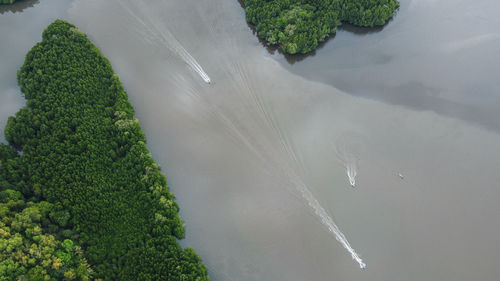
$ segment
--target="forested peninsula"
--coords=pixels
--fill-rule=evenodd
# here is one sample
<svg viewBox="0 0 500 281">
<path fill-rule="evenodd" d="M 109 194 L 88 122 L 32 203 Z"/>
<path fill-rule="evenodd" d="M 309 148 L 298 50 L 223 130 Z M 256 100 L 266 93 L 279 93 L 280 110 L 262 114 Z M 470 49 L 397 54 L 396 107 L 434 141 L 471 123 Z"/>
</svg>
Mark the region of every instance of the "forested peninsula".
<svg viewBox="0 0 500 281">
<path fill-rule="evenodd" d="M 258 36 L 263 39 L 271 46 L 279 46 L 283 52 L 290 54 L 307 53 L 316 49 L 319 43 L 323 41 L 331 34 L 335 33 L 340 23 L 347 23 L 362 27 L 371 27 L 384 25 L 395 13 L 400 4 L 397 0 L 243 0 L 247 21 L 255 26 Z"/>
<path fill-rule="evenodd" d="M 184 237 L 184 227 L 178 214 L 179 208 L 167 186 L 166 180 L 145 145 L 145 137 L 134 114 L 133 109 L 118 77 L 114 72 L 109 62 L 77 27 L 58 19 L 43 32 L 42 40 L 30 50 L 18 74 L 18 81 L 28 103 L 8 120 L 4 133 L 9 145 L 0 145 L 0 280 L 194 280 L 198 281 L 209 280 L 205 266 L 192 248 L 182 249 L 177 240 Z"/>
<path fill-rule="evenodd" d="M 18 0 L 0 0 L 0 4 L 12 4 Z"/>
</svg>

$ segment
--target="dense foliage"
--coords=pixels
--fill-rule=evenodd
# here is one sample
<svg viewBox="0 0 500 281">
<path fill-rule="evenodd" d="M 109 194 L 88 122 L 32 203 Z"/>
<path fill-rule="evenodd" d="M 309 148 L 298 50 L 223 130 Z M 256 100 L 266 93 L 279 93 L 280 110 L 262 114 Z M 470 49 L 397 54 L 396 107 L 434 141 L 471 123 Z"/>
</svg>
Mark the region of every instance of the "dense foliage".
<svg viewBox="0 0 500 281">
<path fill-rule="evenodd" d="M 13 280 L 89 280 L 92 272 L 84 257 L 81 249 L 73 239 L 73 232 L 65 227 L 69 218 L 69 212 L 58 209 L 58 206 L 45 201 L 36 202 L 25 200 L 21 192 L 15 190 L 16 186 L 9 183 L 5 176 L 10 168 L 14 168 L 19 160 L 17 154 L 4 145 L 0 145 L 0 219 L 0 281 Z"/>
<path fill-rule="evenodd" d="M 268 44 L 280 46 L 285 53 L 293 54 L 298 53 L 306 53 L 313 50 L 329 35 L 336 32 L 337 26 L 344 22 L 363 27 L 370 27 L 384 25 L 394 14 L 399 5 L 398 0 L 244 0 L 247 21 L 255 25 L 259 37 L 263 38 Z"/>
<path fill-rule="evenodd" d="M 19 85 L 27 100 L 27 106 L 23 108 L 13 117 L 9 118 L 5 131 L 5 135 L 11 146 L 23 152 L 16 165 L 12 165 L 7 176 L 7 184 L 15 184 L 11 178 L 17 177 L 16 188 L 27 198 L 46 201 L 64 211 L 69 211 L 67 222 L 79 236 L 78 240 L 85 252 L 85 256 L 95 272 L 94 277 L 108 280 L 209 280 L 205 267 L 195 252 L 190 248 L 183 250 L 176 239 L 184 237 L 184 230 L 173 195 L 168 189 L 165 177 L 145 146 L 145 138 L 137 120 L 133 116 L 133 109 L 118 77 L 113 71 L 109 62 L 78 28 L 58 19 L 43 32 L 43 40 L 28 53 L 24 64 L 18 72 Z"/>
<path fill-rule="evenodd" d="M 18 0 L 0 0 L 0 4 L 12 4 Z"/>
</svg>

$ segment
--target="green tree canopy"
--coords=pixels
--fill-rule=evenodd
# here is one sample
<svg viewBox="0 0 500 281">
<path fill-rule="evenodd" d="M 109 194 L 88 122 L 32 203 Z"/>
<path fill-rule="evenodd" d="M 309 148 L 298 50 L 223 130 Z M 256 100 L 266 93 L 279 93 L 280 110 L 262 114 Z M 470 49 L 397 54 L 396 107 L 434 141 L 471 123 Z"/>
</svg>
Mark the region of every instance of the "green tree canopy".
<svg viewBox="0 0 500 281">
<path fill-rule="evenodd" d="M 21 192 L 25 198 L 47 201 L 52 207 L 46 216 L 54 229 L 65 229 L 60 236 L 76 235 L 78 241 L 62 240 L 55 247 L 55 257 L 63 264 L 73 264 L 73 252 L 78 242 L 85 251 L 85 257 L 95 272 L 94 277 L 106 280 L 209 280 L 205 267 L 192 249 L 182 249 L 177 240 L 184 237 L 184 227 L 178 214 L 179 208 L 167 186 L 166 179 L 146 148 L 144 135 L 121 83 L 108 61 L 77 27 L 64 21 L 56 20 L 43 33 L 42 40 L 31 49 L 18 73 L 19 84 L 28 104 L 13 117 L 9 118 L 5 131 L 5 135 L 11 146 L 23 152 L 20 157 L 9 148 L 0 147 L 0 155 L 15 156 L 15 160 L 9 158 L 3 185 Z M 76 270 L 64 272 L 65 279 L 78 278 L 80 273 Z M 44 267 L 33 269 L 32 276 L 45 276 Z M 11 192 L 1 196 L 15 200 L 20 194 Z M 38 214 L 31 209 L 26 216 L 38 218 Z"/>
<path fill-rule="evenodd" d="M 18 0 L 0 0 L 0 4 L 12 4 Z"/>
<path fill-rule="evenodd" d="M 270 45 L 276 45 L 282 48 L 283 52 L 292 54 L 309 52 L 317 48 L 318 44 L 323 41 L 331 34 L 335 33 L 338 26 L 343 22 L 349 23 L 357 26 L 370 27 L 384 25 L 394 14 L 399 5 L 398 0 L 244 0 L 247 21 L 256 26 L 258 36 L 262 38 Z"/>
</svg>

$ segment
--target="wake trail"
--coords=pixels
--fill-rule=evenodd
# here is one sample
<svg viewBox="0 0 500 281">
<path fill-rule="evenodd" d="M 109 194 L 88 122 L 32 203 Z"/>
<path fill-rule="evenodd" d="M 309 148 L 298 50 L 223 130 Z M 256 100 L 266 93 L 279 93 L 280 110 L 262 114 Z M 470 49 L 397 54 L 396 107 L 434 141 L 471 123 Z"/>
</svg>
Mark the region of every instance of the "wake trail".
<svg viewBox="0 0 500 281">
<path fill-rule="evenodd" d="M 336 240 L 350 253 L 352 258 L 357 262 L 362 270 L 366 265 L 350 244 L 345 236 L 316 198 L 307 186 L 293 169 L 287 163 L 283 158 L 277 157 L 270 151 L 266 152 L 265 148 L 270 146 L 262 145 L 258 145 L 256 142 L 244 133 L 249 131 L 242 128 L 230 118 L 220 110 L 212 111 L 219 120 L 230 132 L 234 139 L 241 143 L 253 154 L 265 164 L 267 172 L 272 173 L 276 176 L 277 174 L 271 171 L 281 171 L 281 174 L 289 184 L 294 186 L 301 196 L 319 219 L 322 224 L 327 227 L 328 231 L 333 234 Z"/>
<path fill-rule="evenodd" d="M 225 127 L 233 138 L 264 163 L 265 171 L 270 174 L 281 179 L 280 181 L 285 185 L 292 186 L 298 192 L 297 196 L 305 200 L 308 206 L 319 220 L 335 238 L 350 254 L 353 259 L 359 264 L 360 268 L 365 268 L 366 265 L 350 244 L 346 237 L 341 231 L 332 218 L 323 207 L 310 190 L 298 174 L 296 168 L 300 170 L 304 171 L 304 165 L 291 142 L 281 127 L 275 115 L 268 105 L 253 87 L 251 76 L 245 64 L 235 59 L 229 68 L 233 69 L 229 73 L 239 87 L 236 92 L 240 94 L 243 99 L 241 102 L 246 105 L 245 107 L 249 114 L 257 118 L 252 119 L 260 125 L 253 127 L 246 123 L 236 122 L 237 118 L 233 118 L 228 113 L 232 112 L 232 108 L 220 108 L 212 112 L 215 116 Z M 256 131 L 252 131 L 252 128 L 263 128 L 268 131 L 273 133 L 277 140 L 270 138 L 255 138 L 255 136 L 262 135 L 262 132 Z M 242 115 L 242 112 L 235 112 L 236 116 Z M 277 150 L 271 148 L 277 145 L 279 146 Z"/>
<path fill-rule="evenodd" d="M 283 174 L 287 177 L 289 182 L 298 190 L 302 197 L 307 202 L 309 207 L 313 210 L 315 214 L 320 220 L 323 225 L 326 226 L 330 233 L 334 235 L 336 240 L 351 254 L 352 259 L 356 261 L 362 269 L 366 267 L 366 265 L 357 253 L 352 247 L 345 236 L 333 220 L 315 197 L 308 187 L 299 178 L 291 169 L 286 167 L 286 165 L 280 165 L 273 160 L 272 158 L 265 155 L 248 140 L 240 131 L 228 118 L 221 114 L 220 116 L 223 121 L 231 130 L 231 131 L 236 133 L 235 135 L 251 152 L 255 154 L 270 167 L 269 171 L 276 168 L 281 169 Z"/>
<path fill-rule="evenodd" d="M 330 232 L 334 234 L 336 239 L 351 255 L 352 259 L 356 261 L 359 265 L 362 270 L 366 265 L 360 257 L 352 247 L 345 236 L 340 230 L 333 220 L 328 214 L 311 192 L 305 185 L 299 184 L 299 190 L 307 201 L 310 207 L 314 210 L 316 215 L 320 218 L 322 223 L 326 226 Z"/>
<path fill-rule="evenodd" d="M 358 168 L 359 155 L 360 151 L 358 151 L 361 147 L 358 137 L 352 136 L 347 134 L 338 139 L 334 145 L 335 151 L 338 158 L 342 163 L 346 169 L 346 173 L 348 178 L 349 183 L 352 187 L 356 187 L 356 179 Z"/>
<path fill-rule="evenodd" d="M 194 101 L 200 102 L 211 116 L 221 124 L 231 139 L 240 144 L 264 164 L 266 171 L 278 177 L 283 184 L 293 186 L 321 222 L 342 246 L 350 253 L 352 258 L 359 264 L 360 268 L 365 268 L 365 264 L 349 243 L 347 239 L 301 178 L 294 167 L 304 170 L 304 164 L 287 136 L 281 127 L 275 115 L 254 88 L 247 68 L 243 63 L 237 62 L 232 67 L 236 73 L 229 73 L 230 77 L 236 78 L 241 87 L 238 92 L 242 93 L 245 97 L 244 101 L 250 105 L 246 110 L 250 111 L 256 108 L 260 119 L 265 121 L 262 127 L 272 131 L 277 139 L 259 137 L 259 131 L 262 123 L 254 120 L 257 124 L 243 122 L 236 118 L 242 114 L 231 107 L 226 108 L 216 104 L 206 96 L 200 96 L 194 88 L 185 89 L 186 94 Z M 159 44 L 168 48 L 177 55 L 207 83 L 211 83 L 210 77 L 167 28 L 159 28 L 154 19 L 140 17 L 126 5 L 118 1 L 125 11 L 133 17 L 145 30 L 148 34 L 148 39 L 151 38 Z M 183 84 L 188 84 L 178 80 L 180 89 Z M 276 145 L 280 145 L 278 149 L 273 149 Z M 214 25 L 210 29 L 217 29 Z M 139 7 L 133 7 L 136 11 Z"/>
<path fill-rule="evenodd" d="M 357 170 L 355 165 L 347 164 L 349 165 L 346 165 L 347 174 L 349 182 L 352 187 L 354 187 L 356 186 L 356 182 Z"/>
<path fill-rule="evenodd" d="M 254 83 L 250 80 L 249 69 L 243 64 L 237 60 L 235 60 L 234 65 L 236 75 L 237 81 L 241 83 L 248 91 L 248 98 L 252 106 L 256 107 L 260 118 L 276 136 L 281 146 L 281 150 L 285 153 L 301 172 L 305 173 L 305 166 L 302 159 L 296 151 L 290 140 L 281 128 L 274 113 L 264 100 L 253 87 Z"/>
<path fill-rule="evenodd" d="M 289 167 L 285 165 L 281 165 L 282 172 L 287 175 L 288 180 L 294 185 L 301 195 L 303 199 L 305 199 L 309 207 L 313 210 L 316 217 L 320 219 L 320 221 L 323 225 L 327 227 L 328 231 L 333 234 L 335 238 L 351 255 L 352 259 L 356 261 L 359 265 L 361 269 L 366 268 L 366 264 L 355 250 L 350 244 L 346 237 L 325 209 L 315 197 L 311 191 L 298 175 Z"/>
<path fill-rule="evenodd" d="M 158 28 L 157 24 L 149 20 L 146 21 L 142 19 L 132 10 L 120 1 L 118 1 L 119 5 L 130 15 L 142 25 L 146 30 L 158 42 L 169 49 L 176 54 L 194 71 L 204 80 L 204 82 L 209 84 L 211 83 L 211 79 L 194 57 L 189 53 L 175 37 L 167 28 Z"/>
</svg>

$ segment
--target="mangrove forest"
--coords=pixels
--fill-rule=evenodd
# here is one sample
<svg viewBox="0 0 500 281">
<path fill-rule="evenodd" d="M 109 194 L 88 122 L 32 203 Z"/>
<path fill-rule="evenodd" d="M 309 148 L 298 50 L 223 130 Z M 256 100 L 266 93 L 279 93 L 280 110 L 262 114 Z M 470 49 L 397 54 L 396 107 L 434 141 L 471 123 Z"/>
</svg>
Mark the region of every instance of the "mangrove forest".
<svg viewBox="0 0 500 281">
<path fill-rule="evenodd" d="M 18 83 L 28 103 L 7 121 L 5 135 L 9 145 L 0 145 L 0 280 L 166 280 L 175 281 L 194 280 L 198 281 L 209 280 L 205 266 L 192 248 L 182 248 L 176 240 L 184 237 L 184 226 L 178 214 L 179 207 L 168 187 L 166 178 L 146 147 L 146 140 L 124 88 L 108 61 L 81 30 L 67 22 L 58 19 L 43 31 L 42 40 L 29 51 L 18 74 Z"/>
<path fill-rule="evenodd" d="M 396 0 L 265 0 L 243 0 L 247 21 L 255 26 L 258 37 L 262 38 L 268 45 L 280 47 L 283 52 L 290 54 L 304 54 L 316 49 L 319 43 L 323 41 L 330 35 L 335 33 L 339 25 L 346 23 L 362 27 L 371 27 L 384 25 L 395 13 L 400 3 Z"/>
</svg>

